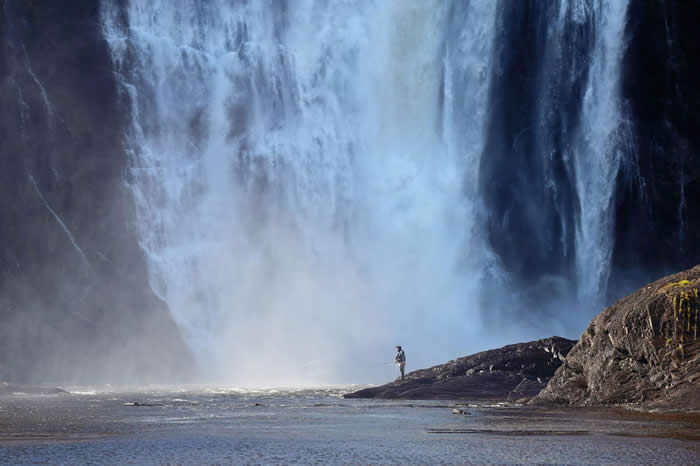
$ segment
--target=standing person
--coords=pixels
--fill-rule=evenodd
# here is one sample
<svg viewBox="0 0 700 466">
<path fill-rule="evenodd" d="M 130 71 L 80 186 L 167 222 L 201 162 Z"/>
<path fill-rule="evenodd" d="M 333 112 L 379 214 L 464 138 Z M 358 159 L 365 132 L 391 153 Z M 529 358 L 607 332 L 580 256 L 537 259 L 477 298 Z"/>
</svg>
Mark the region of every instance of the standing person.
<svg viewBox="0 0 700 466">
<path fill-rule="evenodd" d="M 405 354 L 401 346 L 397 344 L 397 347 L 396 345 L 397 353 L 395 357 L 395 361 L 396 363 L 399 367 L 401 374 L 401 379 L 404 380 L 404 375 L 406 360 Z"/>
</svg>

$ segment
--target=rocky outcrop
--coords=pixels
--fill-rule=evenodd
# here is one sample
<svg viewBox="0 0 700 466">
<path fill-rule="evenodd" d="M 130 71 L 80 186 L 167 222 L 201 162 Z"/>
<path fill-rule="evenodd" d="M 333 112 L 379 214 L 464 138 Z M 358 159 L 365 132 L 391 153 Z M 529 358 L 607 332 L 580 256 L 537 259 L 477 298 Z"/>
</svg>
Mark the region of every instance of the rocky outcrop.
<svg viewBox="0 0 700 466">
<path fill-rule="evenodd" d="M 596 316 L 547 386 L 532 402 L 539 404 L 595 405 L 626 404 L 673 409 L 700 410 L 700 340 L 698 336 L 698 313 L 700 309 L 700 266 L 661 279 L 620 300 Z"/>
<path fill-rule="evenodd" d="M 561 365 L 575 342 L 558 336 L 525 343 L 520 343 L 478 353 L 457 359 L 441 365 L 408 373 L 405 381 L 397 380 L 389 384 L 365 389 L 345 395 L 345 398 L 427 399 L 509 400 L 514 401 L 532 397 L 538 393 Z"/>
</svg>

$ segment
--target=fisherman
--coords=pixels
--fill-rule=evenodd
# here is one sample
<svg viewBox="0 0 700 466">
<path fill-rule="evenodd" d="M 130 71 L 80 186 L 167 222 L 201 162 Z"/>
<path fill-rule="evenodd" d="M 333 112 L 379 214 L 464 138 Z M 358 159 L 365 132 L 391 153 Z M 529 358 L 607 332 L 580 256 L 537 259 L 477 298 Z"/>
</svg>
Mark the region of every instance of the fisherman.
<svg viewBox="0 0 700 466">
<path fill-rule="evenodd" d="M 395 357 L 395 361 L 399 368 L 401 373 L 401 378 L 403 382 L 404 379 L 404 372 L 405 368 L 406 360 L 405 354 L 400 345 L 396 345 L 397 353 Z"/>
</svg>

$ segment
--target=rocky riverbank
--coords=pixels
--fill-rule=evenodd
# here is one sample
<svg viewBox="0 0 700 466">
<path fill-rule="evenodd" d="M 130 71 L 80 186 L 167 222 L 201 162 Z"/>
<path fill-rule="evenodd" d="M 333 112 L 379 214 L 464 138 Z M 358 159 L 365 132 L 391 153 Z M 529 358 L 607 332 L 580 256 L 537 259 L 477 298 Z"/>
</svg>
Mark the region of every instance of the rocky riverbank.
<svg viewBox="0 0 700 466">
<path fill-rule="evenodd" d="M 632 408 L 669 410 L 700 413 L 700 342 L 697 331 L 700 306 L 700 264 L 692 269 L 668 276 L 652 283 L 608 307 L 595 317 L 578 342 L 556 337 L 525 343 L 519 343 L 457 359 L 441 365 L 408 373 L 406 379 L 348 394 L 346 398 L 433 399 L 451 399 L 523 401 L 541 405 L 598 406 L 611 405 Z"/>
<path fill-rule="evenodd" d="M 345 395 L 345 398 L 425 399 L 451 399 L 524 401 L 539 393 L 563 362 L 575 342 L 557 336 L 530 342 L 515 344 L 462 357 L 444 364 L 408 373 L 404 382 L 399 379 L 389 384 L 365 389 Z"/>
</svg>

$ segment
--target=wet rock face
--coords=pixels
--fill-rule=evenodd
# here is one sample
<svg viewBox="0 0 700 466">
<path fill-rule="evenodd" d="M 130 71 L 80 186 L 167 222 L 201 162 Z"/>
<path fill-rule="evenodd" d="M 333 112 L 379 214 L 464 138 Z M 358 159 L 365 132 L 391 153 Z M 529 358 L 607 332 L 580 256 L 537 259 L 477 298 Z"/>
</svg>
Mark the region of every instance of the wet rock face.
<svg viewBox="0 0 700 466">
<path fill-rule="evenodd" d="M 700 133 L 697 129 L 700 122 L 700 87 L 697 82 L 700 71 L 700 56 L 697 52 L 698 46 L 697 18 L 700 14 L 700 2 L 630 1 L 628 9 L 625 37 L 627 42 L 622 65 L 624 70 L 621 90 L 630 113 L 634 118 L 633 132 L 635 157 L 623 165 L 621 174 L 618 178 L 615 197 L 615 240 L 609 289 L 611 302 L 634 291 L 643 284 L 674 272 L 695 266 L 700 255 L 700 216 L 695 205 L 700 196 Z"/>
<path fill-rule="evenodd" d="M 547 386 L 532 402 L 540 404 L 554 403 L 573 405 L 636 404 L 644 406 L 677 409 L 700 410 L 700 341 L 697 333 L 700 304 L 700 265 L 692 269 L 663 278 L 620 300 L 596 316 Z"/>
<path fill-rule="evenodd" d="M 165 305 L 153 295 L 149 287 L 145 260 L 132 227 L 133 207 L 122 183 L 128 158 L 122 143 L 125 110 L 119 98 L 109 50 L 102 36 L 98 1 L 76 0 L 68 3 L 9 0 L 0 3 L 0 228 L 0 380 L 31 383 L 43 381 L 127 381 L 130 375 L 157 380 L 189 370 L 192 360 Z"/>
<path fill-rule="evenodd" d="M 392 383 L 359 391 L 344 396 L 348 398 L 424 399 L 510 400 L 515 401 L 532 397 L 541 390 L 566 358 L 575 341 L 569 340 L 559 337 L 553 337 L 545 339 L 509 345 L 499 349 L 490 350 L 457 359 L 441 365 L 408 373 L 405 381 L 398 380 Z"/>
</svg>

